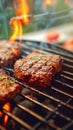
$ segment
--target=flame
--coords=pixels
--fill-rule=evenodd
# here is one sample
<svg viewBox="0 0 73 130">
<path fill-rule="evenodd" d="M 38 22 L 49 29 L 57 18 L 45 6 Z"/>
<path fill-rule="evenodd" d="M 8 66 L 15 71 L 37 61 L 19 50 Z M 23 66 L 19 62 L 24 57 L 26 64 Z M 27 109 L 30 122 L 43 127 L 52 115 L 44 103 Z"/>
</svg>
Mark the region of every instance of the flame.
<svg viewBox="0 0 73 130">
<path fill-rule="evenodd" d="M 8 115 L 4 115 L 4 113 L 0 111 L 0 118 L 3 119 L 3 124 L 5 127 L 8 121 Z M 8 101 L 5 105 L 4 103 L 3 109 L 9 112 L 10 112 L 11 108 L 11 106 L 9 102 Z"/>
<path fill-rule="evenodd" d="M 10 43 L 13 43 L 15 41 L 16 37 L 18 34 L 19 29 L 18 25 L 19 25 L 17 20 L 14 18 L 12 18 L 10 22 L 11 25 L 13 29 L 13 33 L 9 40 Z"/>
<path fill-rule="evenodd" d="M 15 17 L 13 17 L 10 21 L 10 25 L 11 25 L 13 29 L 13 33 L 9 40 L 10 43 L 13 43 L 18 35 L 19 37 L 20 42 L 22 38 L 22 25 L 28 25 L 29 24 L 29 20 L 28 16 L 29 12 L 29 8 L 27 2 L 27 0 L 15 0 L 17 6 L 16 9 L 15 13 Z"/>
<path fill-rule="evenodd" d="M 3 109 L 9 112 L 10 112 L 11 108 L 11 106 L 9 102 L 7 103 L 3 106 Z M 8 115 L 5 115 L 4 120 L 4 125 L 5 127 L 8 121 Z"/>
<path fill-rule="evenodd" d="M 18 7 L 17 7 L 15 15 L 18 16 L 22 16 L 23 15 L 22 21 L 24 22 L 22 23 L 27 25 L 29 22 L 29 21 L 27 16 L 29 12 L 29 8 L 27 2 L 27 0 L 16 0 L 17 4 L 18 2 Z"/>
</svg>

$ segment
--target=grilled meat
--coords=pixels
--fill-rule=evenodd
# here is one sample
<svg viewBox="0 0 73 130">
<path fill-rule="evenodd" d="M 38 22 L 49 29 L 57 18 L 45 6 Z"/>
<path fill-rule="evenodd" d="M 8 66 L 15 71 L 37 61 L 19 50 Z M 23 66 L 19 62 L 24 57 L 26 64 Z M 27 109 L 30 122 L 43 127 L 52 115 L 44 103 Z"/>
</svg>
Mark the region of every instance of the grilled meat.
<svg viewBox="0 0 73 130">
<path fill-rule="evenodd" d="M 6 101 L 14 98 L 17 94 L 21 92 L 21 86 L 13 81 L 10 76 L 9 77 L 3 69 L 0 69 L 0 107 L 1 105 L 2 104 L 6 102 Z"/>
<path fill-rule="evenodd" d="M 7 41 L 0 41 L 0 67 L 3 66 L 5 66 L 12 65 L 20 55 L 21 46 L 22 45 L 16 42 L 12 44 L 7 43 Z"/>
<path fill-rule="evenodd" d="M 27 56 L 22 59 L 17 60 L 15 64 L 14 65 L 14 73 L 15 77 L 28 84 L 34 86 L 39 86 L 43 87 L 50 86 L 51 84 L 52 77 L 58 72 L 60 72 L 62 69 L 62 60 L 60 56 L 59 55 L 55 55 L 47 54 L 49 55 L 39 53 L 38 51 L 35 51 L 33 52 Z"/>
</svg>

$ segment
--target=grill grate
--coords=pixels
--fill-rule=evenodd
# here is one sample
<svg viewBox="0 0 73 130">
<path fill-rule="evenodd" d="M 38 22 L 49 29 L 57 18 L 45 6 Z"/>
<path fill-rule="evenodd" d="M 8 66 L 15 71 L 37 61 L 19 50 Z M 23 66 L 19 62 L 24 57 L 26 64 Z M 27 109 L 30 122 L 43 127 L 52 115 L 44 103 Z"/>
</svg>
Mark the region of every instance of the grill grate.
<svg viewBox="0 0 73 130">
<path fill-rule="evenodd" d="M 48 130 L 46 129 L 55 130 L 69 130 L 73 128 L 73 88 L 73 65 L 73 53 L 66 50 L 56 45 L 55 45 L 44 43 L 34 41 L 30 41 L 24 40 L 22 44 L 22 48 L 21 57 L 24 57 L 35 49 L 39 49 L 40 53 L 47 53 L 60 54 L 63 58 L 64 59 L 63 70 L 61 74 L 56 75 L 53 79 L 51 87 L 47 88 L 37 88 L 31 87 L 27 85 L 22 84 L 20 81 L 16 80 L 13 76 L 13 67 L 11 68 L 4 67 L 6 68 L 4 68 L 11 77 L 23 87 L 23 90 L 21 94 L 17 96 L 14 100 L 11 101 L 11 105 L 12 103 L 14 107 L 12 108 L 17 108 L 17 111 L 24 113 L 24 118 L 21 117 L 11 112 L 7 112 L 7 111 L 3 109 L 1 110 L 11 118 L 8 119 L 10 119 L 6 127 L 7 130 L 9 129 L 8 127 L 9 122 L 13 119 L 19 126 L 20 124 L 20 130 L 21 130 L 22 126 L 24 129 L 35 130 L 41 130 L 39 129 Z M 12 130 L 16 130 L 19 128 L 12 128 Z M 21 99 L 21 102 L 18 101 L 18 99 Z M 4 129 L 2 128 L 1 128 L 2 130 Z M 25 103 L 22 103 L 23 102 Z"/>
</svg>

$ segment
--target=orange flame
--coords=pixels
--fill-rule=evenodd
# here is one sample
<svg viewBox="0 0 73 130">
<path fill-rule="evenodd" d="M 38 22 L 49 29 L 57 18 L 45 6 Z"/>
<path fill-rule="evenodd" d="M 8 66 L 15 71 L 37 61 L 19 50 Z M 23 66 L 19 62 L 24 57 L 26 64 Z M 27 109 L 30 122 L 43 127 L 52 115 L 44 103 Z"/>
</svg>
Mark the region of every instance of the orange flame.
<svg viewBox="0 0 73 130">
<path fill-rule="evenodd" d="M 12 23 L 10 23 L 13 28 L 13 33 L 9 40 L 10 43 L 13 43 L 18 35 L 20 36 L 19 39 L 21 42 L 22 30 L 22 26 L 20 21 L 13 17 L 10 22 Z"/>
<path fill-rule="evenodd" d="M 11 106 L 9 102 L 7 103 L 3 106 L 3 109 L 9 112 L 10 112 L 11 108 Z M 6 115 L 4 117 L 3 124 L 5 127 L 8 121 L 8 115 Z"/>
<path fill-rule="evenodd" d="M 10 112 L 11 108 L 11 106 L 9 102 L 7 103 L 3 106 L 3 109 L 9 112 Z M 8 115 L 5 115 L 4 120 L 4 125 L 5 127 L 8 121 Z"/>
<path fill-rule="evenodd" d="M 3 124 L 5 127 L 8 121 L 8 115 L 4 115 L 4 113 L 0 111 L 0 118 L 3 120 Z M 7 102 L 3 107 L 3 109 L 9 112 L 10 112 L 11 108 L 11 106 L 9 102 Z"/>
<path fill-rule="evenodd" d="M 22 38 L 22 25 L 28 25 L 29 24 L 29 20 L 28 16 L 29 12 L 29 8 L 27 2 L 27 0 L 15 0 L 17 6 L 16 9 L 15 13 L 15 17 L 13 17 L 10 21 L 10 25 L 11 25 L 13 29 L 13 33 L 9 40 L 10 43 L 13 43 L 18 35 L 19 37 L 20 42 Z"/>
<path fill-rule="evenodd" d="M 10 112 L 11 108 L 11 106 L 9 102 L 7 103 L 3 106 L 3 109 L 9 112 Z M 5 115 L 4 118 L 3 123 L 5 127 L 8 121 L 8 115 Z"/>
</svg>

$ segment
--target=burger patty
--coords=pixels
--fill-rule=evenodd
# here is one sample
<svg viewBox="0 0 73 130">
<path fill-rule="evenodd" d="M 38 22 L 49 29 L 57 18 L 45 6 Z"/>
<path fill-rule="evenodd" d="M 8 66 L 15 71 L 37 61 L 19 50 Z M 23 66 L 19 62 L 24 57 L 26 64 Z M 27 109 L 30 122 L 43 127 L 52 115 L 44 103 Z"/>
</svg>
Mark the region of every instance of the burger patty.
<svg viewBox="0 0 73 130">
<path fill-rule="evenodd" d="M 5 71 L 2 69 L 0 69 L 0 107 L 1 105 L 2 104 L 6 102 L 6 101 L 14 98 L 17 94 L 21 92 L 21 86 L 18 84 L 14 82 L 16 81 L 13 81 L 11 77 L 7 75 Z"/>
<path fill-rule="evenodd" d="M 49 55 L 45 54 L 42 54 L 37 51 L 35 51 L 33 52 L 27 56 L 22 59 L 17 60 L 14 65 L 14 73 L 15 77 L 19 79 L 25 83 L 26 83 L 31 86 L 31 85 L 34 86 L 47 87 L 51 85 L 51 82 L 52 78 L 56 73 L 61 71 L 62 69 L 62 65 L 63 61 L 61 57 L 59 55 L 47 54 Z"/>
<path fill-rule="evenodd" d="M 12 65 L 20 55 L 21 46 L 22 45 L 16 42 L 12 44 L 8 43 L 6 42 L 8 41 L 0 41 L 0 67 L 3 66 L 5 66 Z"/>
</svg>

